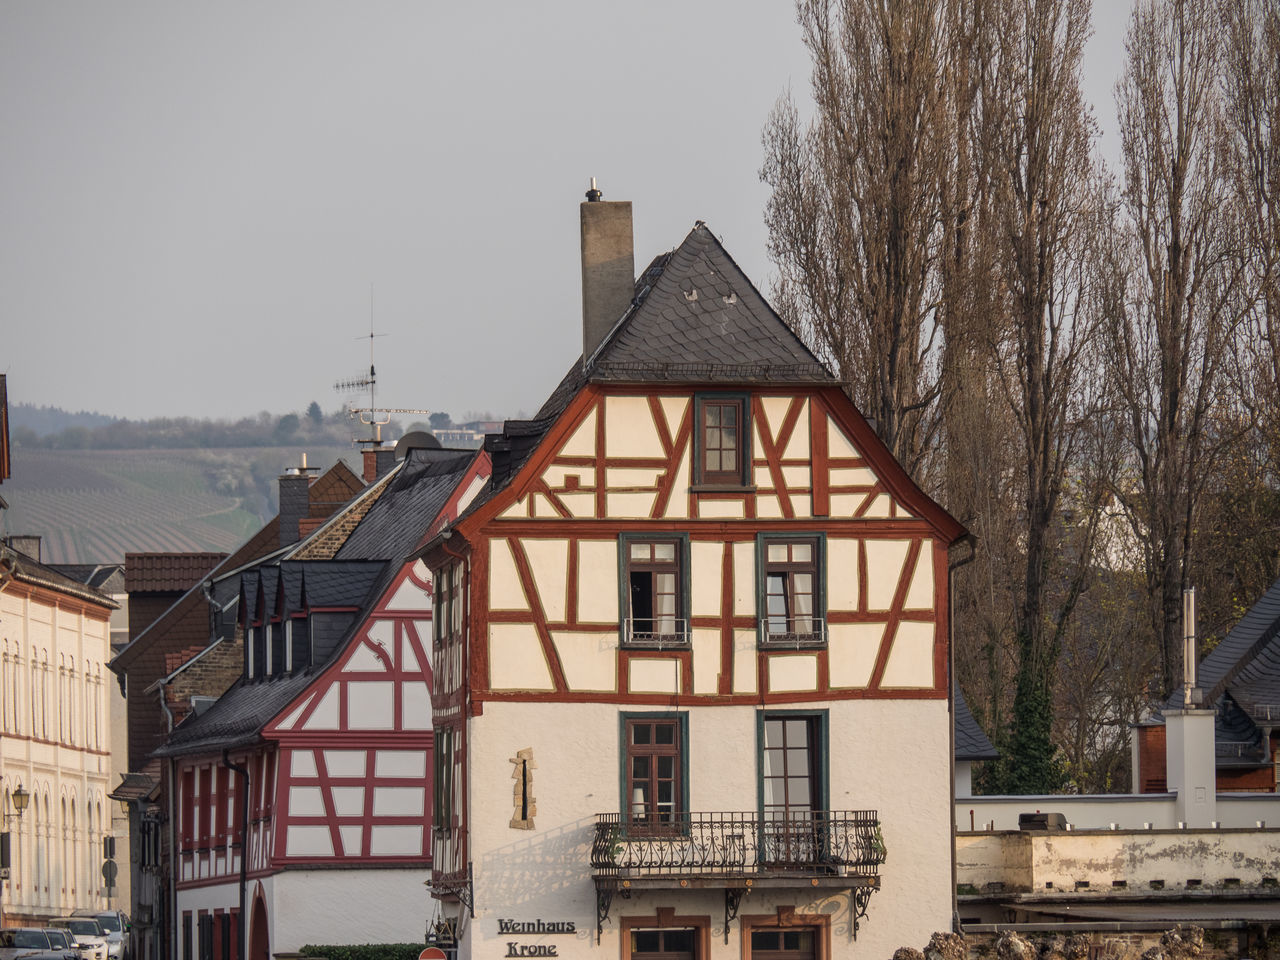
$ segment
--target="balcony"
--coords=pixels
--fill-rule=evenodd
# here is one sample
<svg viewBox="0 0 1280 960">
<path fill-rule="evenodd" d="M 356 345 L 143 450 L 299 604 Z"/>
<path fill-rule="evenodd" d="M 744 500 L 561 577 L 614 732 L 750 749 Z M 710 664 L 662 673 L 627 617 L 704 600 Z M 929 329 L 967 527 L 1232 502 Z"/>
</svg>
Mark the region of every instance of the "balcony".
<svg viewBox="0 0 1280 960">
<path fill-rule="evenodd" d="M 698 812 L 637 821 L 615 813 L 598 814 L 591 852 L 592 875 L 597 889 L 598 936 L 615 894 L 628 898 L 635 889 L 723 888 L 726 898 L 726 936 L 741 896 L 752 889 L 767 887 L 800 887 L 850 890 L 853 896 L 855 921 L 864 914 L 871 892 L 879 888 L 878 868 L 886 859 L 876 811 L 810 811 L 790 817 L 752 812 Z"/>
</svg>

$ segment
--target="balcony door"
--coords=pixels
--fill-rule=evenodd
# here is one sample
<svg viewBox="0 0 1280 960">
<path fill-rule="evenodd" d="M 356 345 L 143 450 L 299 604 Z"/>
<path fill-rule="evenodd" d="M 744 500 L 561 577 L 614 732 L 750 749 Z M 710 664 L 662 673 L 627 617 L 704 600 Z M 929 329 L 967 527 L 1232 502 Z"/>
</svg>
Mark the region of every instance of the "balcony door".
<svg viewBox="0 0 1280 960">
<path fill-rule="evenodd" d="M 781 869 L 808 869 L 822 861 L 825 833 L 823 821 L 825 786 L 823 782 L 825 745 L 823 715 L 764 714 L 761 729 L 761 832 L 759 851 L 761 865 Z"/>
</svg>

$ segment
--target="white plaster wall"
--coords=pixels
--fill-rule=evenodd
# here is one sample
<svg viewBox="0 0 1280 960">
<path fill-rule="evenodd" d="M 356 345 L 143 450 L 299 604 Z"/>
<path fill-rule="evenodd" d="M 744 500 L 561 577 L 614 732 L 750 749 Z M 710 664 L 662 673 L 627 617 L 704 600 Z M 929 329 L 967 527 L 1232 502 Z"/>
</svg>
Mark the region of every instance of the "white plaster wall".
<svg viewBox="0 0 1280 960">
<path fill-rule="evenodd" d="M 429 891 L 424 885 L 430 871 L 420 868 L 341 870 L 290 870 L 272 877 L 274 903 L 268 902 L 273 928 L 271 946 L 273 953 L 297 951 L 305 944 L 354 944 L 388 942 L 423 943 L 432 908 Z"/>
<path fill-rule="evenodd" d="M 594 945 L 595 897 L 589 863 L 596 814 L 619 809 L 619 708 L 608 704 L 557 704 L 553 710 L 539 705 L 489 702 L 482 717 L 472 720 L 470 817 L 477 915 L 464 939 L 463 956 L 505 956 L 507 942 L 556 944 L 559 956 L 618 957 L 620 916 L 655 914 L 657 906 L 673 906 L 678 913 L 711 916 L 713 956 L 740 956 L 737 923 L 726 947 L 723 935 L 723 892 L 663 890 L 616 898 L 601 947 Z M 882 871 L 882 890 L 873 896 L 855 948 L 869 956 L 887 956 L 903 944 L 925 942 L 933 931 L 949 929 L 951 912 L 950 764 L 945 700 L 827 702 L 830 740 L 830 806 L 839 810 L 878 809 L 889 857 Z M 754 811 L 757 803 L 756 708 L 719 706 L 689 709 L 690 808 L 695 811 Z M 802 888 L 753 891 L 741 906 L 744 914 L 771 914 L 780 905 L 834 914 L 833 950 L 838 954 L 852 951 L 846 895 L 816 895 Z M 523 747 L 533 751 L 537 814 L 533 831 L 509 829 L 512 814 L 511 759 Z M 498 919 L 574 921 L 575 935 L 503 937 L 496 926 Z M 914 731 L 910 744 L 903 741 L 903 730 Z"/>
</svg>

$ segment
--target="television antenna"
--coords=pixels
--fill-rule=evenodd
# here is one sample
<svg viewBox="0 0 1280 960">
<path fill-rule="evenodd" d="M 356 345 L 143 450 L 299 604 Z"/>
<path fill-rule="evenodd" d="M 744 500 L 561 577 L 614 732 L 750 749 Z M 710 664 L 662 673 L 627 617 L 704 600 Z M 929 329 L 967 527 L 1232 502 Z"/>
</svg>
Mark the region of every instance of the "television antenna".
<svg viewBox="0 0 1280 960">
<path fill-rule="evenodd" d="M 376 403 L 376 387 L 377 381 L 374 357 L 375 340 L 389 335 L 375 333 L 373 318 L 373 284 L 370 288 L 370 328 L 367 338 L 369 342 L 369 365 L 368 374 L 336 381 L 333 388 L 337 392 L 347 395 L 368 389 L 368 406 L 353 406 L 350 400 L 346 405 L 349 419 L 356 420 L 371 429 L 368 437 L 353 437 L 351 442 L 376 448 L 382 445 L 381 427 L 390 422 L 392 414 L 410 414 L 426 416 L 432 412 L 427 409 L 378 407 Z M 364 340 L 367 336 L 361 335 L 354 340 Z"/>
</svg>

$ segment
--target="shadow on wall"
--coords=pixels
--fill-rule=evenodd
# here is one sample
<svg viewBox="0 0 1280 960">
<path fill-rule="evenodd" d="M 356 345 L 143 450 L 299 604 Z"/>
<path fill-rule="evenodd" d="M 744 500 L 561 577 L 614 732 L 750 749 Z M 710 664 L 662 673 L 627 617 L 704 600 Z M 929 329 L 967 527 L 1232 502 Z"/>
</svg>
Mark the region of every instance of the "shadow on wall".
<svg viewBox="0 0 1280 960">
<path fill-rule="evenodd" d="M 475 867 L 477 885 L 483 885 L 487 902 L 503 905 L 501 917 L 522 920 L 574 920 L 577 924 L 574 935 L 577 940 L 595 941 L 595 890 L 590 871 L 591 849 L 596 827 L 595 817 L 586 817 L 554 829 L 523 834 L 515 841 L 486 853 Z M 800 887 L 777 890 L 776 898 L 763 890 L 752 891 L 739 907 L 742 914 L 771 914 L 779 904 L 806 903 L 805 912 L 830 915 L 832 936 L 854 940 L 854 900 L 845 890 L 821 896 Z M 620 914 L 653 915 L 659 906 L 672 906 L 675 900 L 686 901 L 690 892 L 661 890 L 648 892 L 636 891 L 629 900 L 615 899 L 605 930 L 618 931 Z M 722 941 L 725 933 L 722 892 L 718 889 L 701 891 L 697 913 L 710 912 L 713 937 Z M 486 937 L 494 935 L 493 921 L 484 921 L 480 927 Z M 874 915 L 876 897 L 872 895 L 864 927 Z M 730 936 L 737 931 L 736 920 Z"/>
</svg>

